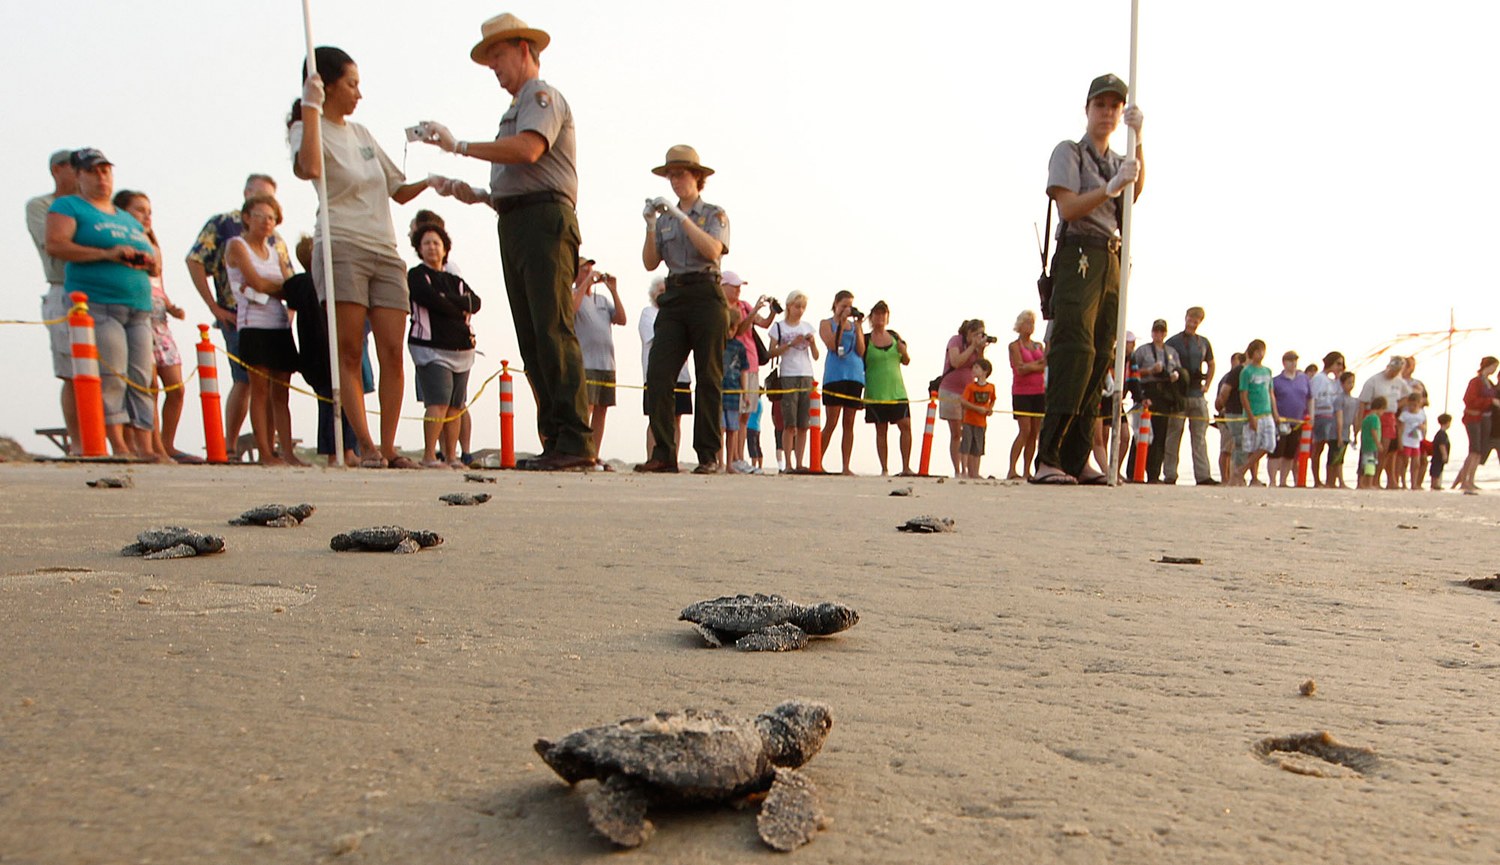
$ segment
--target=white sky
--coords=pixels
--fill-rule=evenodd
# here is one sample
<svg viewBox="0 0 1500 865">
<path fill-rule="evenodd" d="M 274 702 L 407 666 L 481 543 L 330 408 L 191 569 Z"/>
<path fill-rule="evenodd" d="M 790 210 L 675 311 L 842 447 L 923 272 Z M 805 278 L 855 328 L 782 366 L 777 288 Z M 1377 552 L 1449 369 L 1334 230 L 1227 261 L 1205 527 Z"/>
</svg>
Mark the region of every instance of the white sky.
<svg viewBox="0 0 1500 865">
<path fill-rule="evenodd" d="M 703 197 L 728 209 L 735 232 L 725 266 L 750 280 L 745 296 L 805 290 L 817 315 L 846 287 L 863 309 L 884 298 L 915 356 L 905 378 L 915 396 L 940 369 L 943 345 L 964 317 L 983 317 L 1004 348 L 1016 312 L 1034 305 L 1038 260 L 1032 225 L 1043 219 L 1046 158 L 1059 139 L 1080 137 L 1087 82 L 1104 71 L 1128 75 L 1129 4 L 1123 0 L 1032 4 L 929 3 L 914 7 L 774 2 L 632 4 L 592 0 L 510 8 L 554 37 L 541 70 L 569 99 L 578 125 L 583 250 L 618 277 L 631 325 L 615 330 L 621 382 L 641 382 L 635 322 L 649 279 L 640 264 L 642 198 L 670 193 L 650 171 L 671 144 L 691 143 L 717 171 Z M 1484 234 L 1451 217 L 1456 201 L 1488 196 L 1494 174 L 1481 148 L 1497 129 L 1489 109 L 1496 7 L 1475 3 L 1303 2 L 1217 3 L 1144 1 L 1141 6 L 1138 83 L 1149 175 L 1137 209 L 1128 325 L 1143 336 L 1159 315 L 1177 329 L 1187 305 L 1207 307 L 1203 329 L 1223 359 L 1256 336 L 1309 362 L 1334 348 L 1354 359 L 1399 333 L 1446 329 L 1451 305 L 1462 328 L 1497 324 Z M 10 140 L 0 174 L 14 216 L 0 250 L 14 277 L 0 299 L 0 318 L 36 319 L 44 282 L 22 218 L 24 199 L 50 189 L 45 158 L 57 147 L 99 146 L 116 164 L 116 184 L 149 193 L 169 266 L 165 286 L 190 317 L 172 326 L 190 364 L 195 322 L 209 319 L 180 262 L 207 216 L 236 207 L 245 174 L 264 170 L 279 179 L 288 241 L 314 228 L 315 192 L 290 174 L 283 120 L 298 87 L 304 49 L 300 3 L 219 4 L 164 0 L 139 5 L 83 0 L 69 4 L 30 4 L 0 35 L 12 82 L 0 97 Z M 491 137 L 509 97 L 468 55 L 482 21 L 504 7 L 465 0 L 423 6 L 382 0 L 314 0 L 315 39 L 345 48 L 359 64 L 365 98 L 355 115 L 401 164 L 404 125 L 437 118 L 465 139 Z M 483 378 L 505 357 L 518 366 L 490 211 L 428 194 L 394 211 L 398 229 L 422 206 L 445 215 L 455 242 L 453 256 L 487 305 L 476 320 Z M 37 453 L 51 450 L 31 429 L 61 424 L 42 328 L 5 326 L 0 358 L 12 381 L 0 429 Z M 644 449 L 638 391 L 627 390 L 610 416 L 603 456 L 636 461 Z M 420 146 L 404 157 L 410 178 L 436 171 L 483 183 L 487 166 Z M 1454 349 L 1452 408 L 1482 354 L 1500 353 L 1492 331 Z M 495 389 L 476 406 L 475 448 L 498 445 Z M 985 470 L 1000 473 L 1015 425 L 997 415 Z M 518 450 L 536 448 L 530 400 L 518 382 Z M 201 448 L 196 382 L 192 383 L 179 445 Z M 1418 373 L 1442 405 L 1444 355 L 1425 353 Z M 295 434 L 312 443 L 316 416 L 310 398 L 293 396 Z M 860 420 L 855 470 L 876 471 L 872 434 Z M 420 446 L 420 422 L 402 424 L 401 446 Z M 1005 407 L 1010 376 L 996 372 Z M 950 468 L 939 444 L 933 470 Z M 409 392 L 402 414 L 421 414 Z"/>
</svg>

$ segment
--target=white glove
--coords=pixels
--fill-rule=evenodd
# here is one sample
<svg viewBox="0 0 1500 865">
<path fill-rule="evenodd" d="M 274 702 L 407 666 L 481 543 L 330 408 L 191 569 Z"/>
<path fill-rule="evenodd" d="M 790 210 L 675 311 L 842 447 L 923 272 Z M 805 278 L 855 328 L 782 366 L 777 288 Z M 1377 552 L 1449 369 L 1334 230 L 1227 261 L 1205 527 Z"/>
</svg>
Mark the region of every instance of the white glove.
<svg viewBox="0 0 1500 865">
<path fill-rule="evenodd" d="M 441 196 L 447 197 L 453 195 L 453 188 L 455 181 L 439 175 L 429 174 L 426 179 L 429 188 Z"/>
<path fill-rule="evenodd" d="M 1139 144 L 1141 140 L 1142 125 L 1144 116 L 1142 111 L 1136 106 L 1132 104 L 1125 109 L 1123 119 L 1126 126 L 1134 131 L 1136 135 L 1136 143 Z"/>
<path fill-rule="evenodd" d="M 648 225 L 654 224 L 657 214 L 657 202 L 662 199 L 655 199 L 647 198 L 642 213 L 643 218 Z"/>
<path fill-rule="evenodd" d="M 303 106 L 322 112 L 325 96 L 324 88 L 321 76 L 315 73 L 304 81 L 304 89 L 301 101 Z"/>
<path fill-rule="evenodd" d="M 1140 166 L 1139 161 L 1133 158 L 1127 158 L 1122 163 L 1117 173 L 1106 185 L 1107 198 L 1116 198 L 1121 194 L 1125 186 L 1136 181 L 1139 175 Z"/>
<path fill-rule="evenodd" d="M 666 205 L 668 214 L 683 222 L 687 222 L 689 217 L 675 204 L 668 202 L 664 199 L 657 199 Z"/>
<path fill-rule="evenodd" d="M 434 121 L 423 121 L 422 125 L 426 134 L 425 141 L 436 145 L 446 152 L 455 152 L 457 145 L 457 140 L 445 125 Z"/>
</svg>

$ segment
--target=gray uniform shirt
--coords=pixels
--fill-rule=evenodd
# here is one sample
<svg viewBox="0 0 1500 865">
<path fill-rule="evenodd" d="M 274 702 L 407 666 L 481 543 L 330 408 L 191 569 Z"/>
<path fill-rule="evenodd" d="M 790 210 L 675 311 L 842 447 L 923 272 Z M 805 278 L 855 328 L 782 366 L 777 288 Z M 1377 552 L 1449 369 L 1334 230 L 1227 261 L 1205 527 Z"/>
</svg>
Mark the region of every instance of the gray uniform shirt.
<svg viewBox="0 0 1500 865">
<path fill-rule="evenodd" d="M 58 285 L 64 284 L 64 262 L 47 254 L 45 250 L 46 219 L 48 211 L 56 199 L 56 194 L 49 193 L 29 199 L 26 204 L 26 216 L 28 228 L 40 256 L 45 277 L 48 283 Z"/>
<path fill-rule="evenodd" d="M 664 213 L 657 216 L 655 235 L 657 253 L 666 264 L 671 275 L 700 272 L 718 272 L 718 263 L 704 258 L 692 243 L 685 230 L 674 216 Z M 687 216 L 706 233 L 720 241 L 724 249 L 723 254 L 728 254 L 730 242 L 730 227 L 727 215 L 722 208 L 705 202 L 701 197 L 687 212 Z"/>
<path fill-rule="evenodd" d="M 546 151 L 535 164 L 492 164 L 490 178 L 493 199 L 546 191 L 561 193 L 576 206 L 577 188 L 575 127 L 570 107 L 560 93 L 540 79 L 531 79 L 515 97 L 500 122 L 496 140 L 528 131 L 541 135 L 547 144 Z"/>
<path fill-rule="evenodd" d="M 1054 148 L 1049 163 L 1047 189 L 1058 187 L 1080 194 L 1105 186 L 1118 170 L 1124 158 L 1110 149 L 1101 155 L 1097 154 L 1090 140 L 1086 138 L 1081 142 L 1063 141 Z M 1062 238 L 1064 233 L 1095 236 L 1107 238 L 1116 234 L 1119 229 L 1116 206 L 1117 199 L 1105 201 L 1081 219 L 1058 226 L 1058 239 Z M 1101 162 L 1108 174 L 1101 172 Z"/>
<path fill-rule="evenodd" d="M 1172 370 L 1182 371 L 1182 364 L 1176 349 L 1169 345 L 1164 344 L 1159 348 L 1153 343 L 1149 342 L 1143 345 L 1138 346 L 1132 356 L 1132 360 L 1141 372 L 1140 378 L 1142 382 L 1169 381 Z M 1160 373 L 1150 372 L 1158 361 L 1164 365 Z"/>
</svg>

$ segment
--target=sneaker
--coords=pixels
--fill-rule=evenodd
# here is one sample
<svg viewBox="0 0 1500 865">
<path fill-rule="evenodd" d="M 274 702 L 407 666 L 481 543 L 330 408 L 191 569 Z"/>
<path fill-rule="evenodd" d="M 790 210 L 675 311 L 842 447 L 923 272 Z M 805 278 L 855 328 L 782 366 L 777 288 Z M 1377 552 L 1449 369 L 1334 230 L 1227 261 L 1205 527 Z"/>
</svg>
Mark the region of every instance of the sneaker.
<svg viewBox="0 0 1500 865">
<path fill-rule="evenodd" d="M 751 467 L 748 473 L 755 475 L 763 475 L 764 473 L 762 467 Z"/>
<path fill-rule="evenodd" d="M 698 475 L 713 475 L 719 473 L 720 469 L 716 463 L 701 463 L 693 469 L 692 473 Z"/>
<path fill-rule="evenodd" d="M 737 472 L 744 474 L 748 474 L 752 473 L 752 467 L 748 460 L 737 460 L 732 463 L 732 468 Z"/>
</svg>

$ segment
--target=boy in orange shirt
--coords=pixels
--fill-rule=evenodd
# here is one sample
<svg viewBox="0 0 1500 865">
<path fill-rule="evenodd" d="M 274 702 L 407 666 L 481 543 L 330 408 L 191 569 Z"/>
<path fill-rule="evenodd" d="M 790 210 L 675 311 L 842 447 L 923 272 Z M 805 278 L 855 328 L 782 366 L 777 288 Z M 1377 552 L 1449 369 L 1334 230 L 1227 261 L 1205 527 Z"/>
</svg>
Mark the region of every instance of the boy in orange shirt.
<svg viewBox="0 0 1500 865">
<path fill-rule="evenodd" d="M 994 368 L 990 361 L 980 357 L 973 365 L 975 376 L 966 386 L 961 398 L 963 409 L 962 425 L 959 451 L 963 459 L 961 477 L 976 479 L 980 477 L 979 468 L 980 460 L 985 451 L 985 440 L 988 415 L 992 414 L 996 396 L 995 386 L 987 381 Z"/>
</svg>

